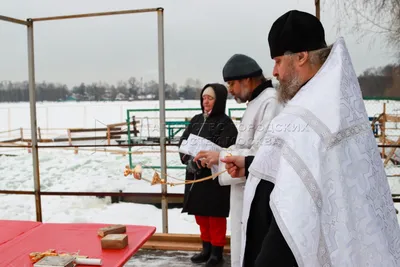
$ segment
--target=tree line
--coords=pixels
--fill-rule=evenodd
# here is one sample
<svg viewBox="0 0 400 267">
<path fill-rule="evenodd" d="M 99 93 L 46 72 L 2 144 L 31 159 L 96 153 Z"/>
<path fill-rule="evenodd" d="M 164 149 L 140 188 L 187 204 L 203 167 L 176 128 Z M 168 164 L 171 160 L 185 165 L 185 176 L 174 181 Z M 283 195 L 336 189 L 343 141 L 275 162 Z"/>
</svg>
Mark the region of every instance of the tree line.
<svg viewBox="0 0 400 267">
<path fill-rule="evenodd" d="M 157 82 L 153 80 L 143 83 L 139 81 L 133 76 L 126 81 L 121 81 L 114 85 L 100 82 L 88 84 L 82 83 L 71 88 L 64 84 L 47 82 L 44 81 L 36 84 L 36 100 L 40 102 L 45 101 L 106 101 L 149 100 L 157 100 L 159 91 Z M 391 64 L 377 68 L 369 68 L 357 77 L 364 97 L 391 97 L 400 98 L 400 64 Z M 201 90 L 204 85 L 200 80 L 189 78 L 183 85 L 179 86 L 175 83 L 169 84 L 165 83 L 165 97 L 167 100 L 188 99 L 199 99 Z M 27 81 L 20 82 L 2 81 L 0 84 L 0 102 L 25 102 L 29 101 L 29 85 Z"/>
<path fill-rule="evenodd" d="M 375 68 L 370 68 L 366 70 L 358 76 L 358 80 L 364 97 L 377 97 L 396 98 L 400 98 L 400 64 L 390 64 L 383 67 Z"/>
<path fill-rule="evenodd" d="M 159 86 L 157 82 L 153 80 L 143 83 L 139 81 L 133 76 L 126 81 L 119 81 L 116 85 L 112 85 L 102 82 L 82 83 L 71 88 L 64 84 L 48 82 L 44 81 L 36 84 L 36 100 L 40 102 L 43 101 L 103 101 L 152 100 L 159 98 Z M 175 83 L 169 84 L 165 83 L 165 98 L 169 100 L 186 99 L 199 99 L 202 86 L 201 81 L 189 78 L 183 85 L 179 86 Z M 0 81 L 0 102 L 25 102 L 29 101 L 29 85 L 28 81 L 19 82 L 5 81 Z"/>
</svg>

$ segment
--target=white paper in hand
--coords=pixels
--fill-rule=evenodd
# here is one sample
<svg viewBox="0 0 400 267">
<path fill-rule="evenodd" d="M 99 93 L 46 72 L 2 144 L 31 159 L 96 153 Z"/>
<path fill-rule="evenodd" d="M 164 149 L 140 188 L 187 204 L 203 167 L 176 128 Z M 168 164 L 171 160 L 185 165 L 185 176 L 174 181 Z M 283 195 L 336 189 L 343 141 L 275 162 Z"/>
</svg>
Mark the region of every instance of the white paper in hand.
<svg viewBox="0 0 400 267">
<path fill-rule="evenodd" d="M 216 151 L 221 152 L 222 148 L 214 143 L 202 137 L 196 135 L 190 134 L 187 140 L 184 140 L 179 148 L 179 152 L 195 157 L 198 153 L 199 152 L 203 150 L 206 151 Z"/>
</svg>

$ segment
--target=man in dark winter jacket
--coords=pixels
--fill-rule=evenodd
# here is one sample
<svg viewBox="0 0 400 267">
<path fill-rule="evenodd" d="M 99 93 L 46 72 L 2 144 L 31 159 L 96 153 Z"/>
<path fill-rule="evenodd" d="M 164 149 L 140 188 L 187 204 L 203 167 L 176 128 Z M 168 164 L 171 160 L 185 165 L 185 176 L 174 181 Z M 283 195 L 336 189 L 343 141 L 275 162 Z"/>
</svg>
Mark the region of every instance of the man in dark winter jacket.
<svg viewBox="0 0 400 267">
<path fill-rule="evenodd" d="M 207 262 L 205 266 L 217 266 L 223 259 L 223 248 L 226 242 L 227 217 L 229 216 L 230 206 L 230 188 L 226 186 L 220 186 L 217 178 L 196 183 L 188 184 L 185 187 L 184 204 L 183 211 L 195 216 L 196 221 L 200 228 L 201 236 L 203 243 L 203 248 L 202 252 L 193 256 L 191 260 L 196 263 Z M 225 148 L 235 144 L 238 132 L 236 127 L 230 117 L 225 114 L 227 95 L 227 90 L 225 86 L 220 84 L 208 84 L 203 89 L 201 93 L 201 101 L 202 113 L 195 116 L 191 119 L 190 123 L 181 137 L 179 145 L 192 134 L 202 137 L 212 142 L 221 147 Z M 212 175 L 211 170 L 193 161 L 193 157 L 180 153 L 182 164 L 187 164 L 186 173 L 186 180 L 196 180 Z"/>
</svg>

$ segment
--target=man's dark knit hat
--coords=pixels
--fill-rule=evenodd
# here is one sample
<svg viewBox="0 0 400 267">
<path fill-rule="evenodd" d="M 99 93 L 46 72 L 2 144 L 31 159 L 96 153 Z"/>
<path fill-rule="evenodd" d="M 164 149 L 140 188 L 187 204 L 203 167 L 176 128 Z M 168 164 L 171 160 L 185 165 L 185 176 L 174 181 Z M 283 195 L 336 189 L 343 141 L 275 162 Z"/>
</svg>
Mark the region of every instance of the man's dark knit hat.
<svg viewBox="0 0 400 267">
<path fill-rule="evenodd" d="M 235 54 L 228 60 L 223 69 L 223 77 L 225 82 L 234 80 L 238 80 L 247 78 L 260 76 L 263 72 L 257 62 L 252 58 L 248 56 L 241 54 Z"/>
<path fill-rule="evenodd" d="M 280 17 L 274 22 L 269 33 L 268 38 L 270 49 L 270 54 L 272 59 L 278 56 L 284 55 L 284 53 L 289 51 L 294 53 L 317 50 L 326 47 L 325 34 L 324 29 L 319 19 L 313 15 L 308 13 L 296 10 L 291 10 Z"/>
</svg>

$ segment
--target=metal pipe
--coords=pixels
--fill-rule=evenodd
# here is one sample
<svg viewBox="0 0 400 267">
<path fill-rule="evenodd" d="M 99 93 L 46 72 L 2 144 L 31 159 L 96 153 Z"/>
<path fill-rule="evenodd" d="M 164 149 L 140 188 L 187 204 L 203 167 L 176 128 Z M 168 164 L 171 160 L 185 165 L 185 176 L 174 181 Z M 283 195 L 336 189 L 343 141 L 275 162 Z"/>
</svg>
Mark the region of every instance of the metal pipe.
<svg viewBox="0 0 400 267">
<path fill-rule="evenodd" d="M 147 193 L 125 192 L 62 192 L 64 191 L 58 192 L 45 192 L 41 191 L 40 193 L 41 195 L 54 196 L 132 196 L 140 198 L 143 197 L 143 198 L 152 197 L 161 197 L 161 193 Z M 0 190 L 0 194 L 29 195 L 33 195 L 36 193 L 33 191 L 11 190 Z M 179 193 L 169 193 L 166 197 L 173 198 L 179 198 L 183 197 L 183 194 Z"/>
<path fill-rule="evenodd" d="M 0 145 L 0 149 L 5 148 L 22 148 L 20 149 L 25 148 L 30 148 L 32 147 L 28 145 L 24 146 L 14 146 L 10 145 L 12 146 L 6 145 Z"/>
<path fill-rule="evenodd" d="M 35 77 L 34 50 L 34 41 L 33 22 L 28 19 L 27 33 L 28 45 L 28 62 L 29 84 L 30 113 L 31 125 L 32 153 L 33 161 L 34 190 L 35 192 L 36 216 L 37 221 L 42 222 L 41 198 L 40 193 L 40 175 L 39 170 L 38 149 L 37 134 L 36 101 Z"/>
<path fill-rule="evenodd" d="M 56 16 L 50 17 L 34 18 L 30 19 L 35 22 L 36 21 L 45 21 L 54 20 L 71 19 L 75 18 L 94 17 L 102 16 L 115 15 L 130 14 L 134 13 L 138 13 L 155 12 L 159 10 L 159 8 L 149 8 L 145 9 L 128 10 L 118 11 L 102 12 L 92 13 L 80 14 L 70 15 Z"/>
<path fill-rule="evenodd" d="M 159 78 L 159 95 L 160 129 L 160 139 L 161 161 L 161 169 L 162 179 L 166 179 L 164 180 L 167 181 L 166 172 L 167 171 L 166 164 L 166 151 L 165 116 L 165 74 L 164 51 L 164 27 L 163 8 L 157 8 L 158 34 L 158 56 Z M 167 190 L 167 185 L 163 184 L 165 185 L 161 185 L 162 193 L 162 213 L 163 233 L 168 233 L 168 211 Z"/>
<path fill-rule="evenodd" d="M 116 144 L 114 144 L 109 145 L 47 145 L 49 146 L 43 145 L 37 147 L 41 149 L 46 148 L 61 148 L 84 147 L 128 147 L 157 147 L 161 145 L 159 144 L 124 144 L 126 145 L 120 144 L 122 145 Z M 165 144 L 165 146 L 177 146 L 177 144 Z M 5 146 L 0 146 L 1 147 L 7 147 Z M 16 147 L 14 146 L 9 146 L 12 147 Z M 29 147 L 31 146 L 26 146 Z"/>
<path fill-rule="evenodd" d="M 320 0 L 315 0 L 316 15 L 317 18 L 320 19 Z"/>
<path fill-rule="evenodd" d="M 157 193 L 147 193 L 125 192 L 43 192 L 43 191 L 39 194 L 50 196 L 105 196 L 132 196 L 140 198 L 159 197 L 163 194 Z M 0 190 L 0 194 L 19 195 L 32 195 L 36 193 L 33 191 L 6 190 Z M 167 196 L 169 198 L 181 198 L 185 195 L 181 193 L 168 193 Z M 392 194 L 393 201 L 394 200 L 400 201 L 400 194 Z"/>
<path fill-rule="evenodd" d="M 132 196 L 140 198 L 155 197 L 161 197 L 161 193 L 146 193 L 126 192 L 41 192 L 41 195 L 46 195 L 51 196 L 55 195 L 66 196 Z M 172 198 L 180 198 L 184 195 L 182 194 L 175 193 L 173 194 L 168 194 L 167 197 Z"/>
<path fill-rule="evenodd" d="M 10 17 L 0 15 L 0 20 L 6 21 L 8 22 L 15 23 L 23 25 L 26 25 L 27 27 L 28 23 L 28 22 L 21 20 Z"/>
<path fill-rule="evenodd" d="M 109 145 L 53 145 L 40 145 L 36 146 L 40 149 L 49 148 L 62 148 L 89 147 L 140 147 L 144 147 L 161 146 L 158 144 L 129 144 L 131 145 L 125 144 L 120 144 L 122 145 L 116 144 L 113 144 Z M 0 148 L 30 148 L 33 146 L 29 145 L 4 145 L 0 144 Z M 400 145 L 378 145 L 378 147 L 395 148 L 400 148 Z M 165 143 L 164 146 L 178 146 L 178 144 L 174 143 L 168 144 L 170 143 Z"/>
<path fill-rule="evenodd" d="M 17 195 L 33 195 L 36 193 L 33 191 L 28 191 L 12 190 L 0 190 L 0 194 L 4 194 Z"/>
</svg>

